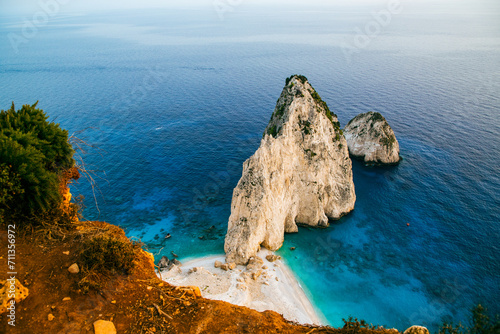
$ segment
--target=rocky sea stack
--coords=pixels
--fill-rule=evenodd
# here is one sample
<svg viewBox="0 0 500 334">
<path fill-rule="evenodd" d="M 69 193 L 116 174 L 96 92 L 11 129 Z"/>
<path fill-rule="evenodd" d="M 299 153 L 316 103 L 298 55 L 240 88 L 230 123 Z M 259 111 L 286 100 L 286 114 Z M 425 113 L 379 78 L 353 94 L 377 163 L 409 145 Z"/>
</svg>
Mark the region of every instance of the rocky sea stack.
<svg viewBox="0 0 500 334">
<path fill-rule="evenodd" d="M 392 129 L 384 117 L 379 112 L 367 112 L 356 116 L 348 123 L 344 129 L 345 137 L 346 138 L 350 154 L 356 158 L 363 159 L 365 163 L 374 164 L 396 164 L 400 161 L 399 150 L 399 144 Z"/>
<path fill-rule="evenodd" d="M 330 111 L 328 107 L 304 76 L 295 75 L 287 79 L 270 121 L 265 130 L 259 149 L 244 163 L 242 176 L 233 192 L 231 211 L 225 243 L 227 262 L 245 264 L 251 256 L 255 256 L 261 245 L 270 250 L 278 250 L 284 241 L 284 232 L 298 232 L 297 224 L 324 227 L 328 226 L 329 219 L 337 219 L 354 209 L 355 195 L 352 173 L 352 166 L 345 139 L 336 115 Z"/>
</svg>

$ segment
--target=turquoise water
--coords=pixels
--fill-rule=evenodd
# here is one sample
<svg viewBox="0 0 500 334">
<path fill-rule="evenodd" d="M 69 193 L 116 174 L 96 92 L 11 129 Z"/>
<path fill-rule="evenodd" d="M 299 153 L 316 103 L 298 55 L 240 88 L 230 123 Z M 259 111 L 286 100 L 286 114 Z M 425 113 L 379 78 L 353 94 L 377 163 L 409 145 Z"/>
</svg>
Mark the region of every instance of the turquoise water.
<svg viewBox="0 0 500 334">
<path fill-rule="evenodd" d="M 232 192 L 241 174 L 242 162 L 256 150 L 287 76 L 296 73 L 304 74 L 344 125 L 357 114 L 371 110 L 383 113 L 398 136 L 404 161 L 397 167 L 369 168 L 354 160 L 353 167 L 357 199 L 355 211 L 323 230 L 301 228 L 299 233 L 287 235 L 284 247 L 279 252 L 297 275 L 309 296 L 330 324 L 338 327 L 349 314 L 373 323 L 404 329 L 415 323 L 434 329 L 444 320 L 464 320 L 473 305 L 480 302 L 499 314 L 500 258 L 499 250 L 500 190 L 500 34 L 497 5 L 481 1 L 462 10 L 438 6 L 430 7 L 409 6 L 348 60 L 341 46 L 354 40 L 357 26 L 362 29 L 373 19 L 369 12 L 384 9 L 384 5 L 303 12 L 284 9 L 261 9 L 241 5 L 220 20 L 214 10 L 181 10 L 130 11 L 56 16 L 14 53 L 7 34 L 21 32 L 22 17 L 6 16 L 0 17 L 0 108 L 39 101 L 39 106 L 71 132 L 84 130 L 76 135 L 101 149 L 90 149 L 84 160 L 98 175 L 97 209 L 88 183 L 84 180 L 72 186 L 72 193 L 86 195 L 85 218 L 102 220 L 122 226 L 130 237 L 142 239 L 157 258 L 174 251 L 181 259 L 222 252 Z"/>
</svg>

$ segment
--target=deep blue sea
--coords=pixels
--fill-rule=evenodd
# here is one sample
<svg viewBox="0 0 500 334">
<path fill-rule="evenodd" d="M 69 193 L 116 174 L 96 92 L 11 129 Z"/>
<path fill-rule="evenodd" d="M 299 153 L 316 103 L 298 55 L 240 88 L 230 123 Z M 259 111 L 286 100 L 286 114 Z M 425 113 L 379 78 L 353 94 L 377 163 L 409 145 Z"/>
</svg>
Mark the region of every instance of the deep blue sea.
<svg viewBox="0 0 500 334">
<path fill-rule="evenodd" d="M 339 327 L 348 315 L 402 330 L 415 323 L 435 330 L 444 321 L 464 321 L 475 304 L 480 303 L 500 314 L 500 7 L 496 2 L 470 1 L 460 6 L 448 2 L 420 5 L 414 1 L 403 4 L 401 12 L 378 24 L 371 12 L 387 9 L 384 2 L 364 6 L 297 9 L 289 7 L 253 7 L 242 2 L 219 17 L 215 9 L 170 9 L 72 13 L 58 13 L 29 33 L 23 34 L 23 19 L 32 20 L 31 16 L 0 16 L 0 109 L 8 109 L 13 100 L 18 107 L 36 102 L 55 122 L 94 146 L 83 156 L 88 169 L 95 171 L 97 208 L 88 182 L 83 178 L 72 186 L 72 193 L 85 195 L 85 219 L 102 220 L 124 227 L 129 237 L 142 240 L 157 258 L 175 252 L 181 260 L 208 254 L 222 253 L 229 214 L 232 191 L 241 176 L 242 164 L 257 148 L 288 75 L 304 74 L 344 125 L 356 114 L 373 110 L 383 113 L 396 133 L 404 160 L 397 167 L 375 168 L 352 161 L 357 198 L 355 211 L 325 229 L 300 228 L 299 233 L 287 235 L 281 253 L 328 324 Z M 11 41 L 14 33 L 23 38 L 15 50 Z"/>
</svg>

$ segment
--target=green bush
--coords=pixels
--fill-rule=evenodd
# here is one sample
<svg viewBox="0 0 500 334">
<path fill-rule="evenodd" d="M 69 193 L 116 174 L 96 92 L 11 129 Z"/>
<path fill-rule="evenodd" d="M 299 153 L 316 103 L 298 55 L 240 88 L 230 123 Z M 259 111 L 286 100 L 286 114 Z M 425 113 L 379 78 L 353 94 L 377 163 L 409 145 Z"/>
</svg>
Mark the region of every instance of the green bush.
<svg viewBox="0 0 500 334">
<path fill-rule="evenodd" d="M 83 249 L 80 255 L 80 260 L 84 270 L 101 273 L 106 272 L 110 272 L 114 273 L 118 272 L 129 273 L 133 267 L 134 253 L 132 244 L 115 238 L 110 237 L 98 236 L 83 242 Z"/>
<path fill-rule="evenodd" d="M 142 245 L 138 243 L 131 243 L 128 241 L 112 235 L 100 235 L 89 238 L 87 237 L 82 242 L 81 250 L 79 252 L 79 265 L 81 265 L 81 275 L 79 281 L 75 282 L 75 287 L 84 294 L 94 291 L 101 290 L 115 274 L 129 274 L 134 266 L 135 253 L 134 249 Z"/>
<path fill-rule="evenodd" d="M 42 214 L 56 207 L 61 201 L 61 196 L 59 192 L 59 178 L 62 172 L 74 165 L 73 150 L 68 141 L 68 132 L 60 128 L 58 124 L 46 121 L 48 117 L 41 109 L 37 109 L 35 105 L 24 105 L 21 109 L 16 111 L 14 105 L 8 110 L 0 110 L 0 182 L 2 189 L 0 196 L 0 211 L 4 213 L 5 217 L 21 216 L 31 216 L 35 214 Z"/>
<path fill-rule="evenodd" d="M 480 304 L 472 309 L 471 314 L 471 318 L 469 322 L 469 326 L 465 326 L 460 323 L 458 325 L 454 325 L 450 323 L 444 323 L 439 330 L 438 334 L 500 334 L 500 320 L 497 314 L 494 320 L 489 317 L 486 307 L 485 308 Z"/>
<path fill-rule="evenodd" d="M 377 327 L 371 324 L 369 324 L 364 320 L 358 320 L 357 318 L 353 318 L 351 315 L 347 320 L 343 318 L 342 320 L 344 323 L 343 329 L 347 332 L 357 333 L 362 329 L 376 329 Z"/>
</svg>

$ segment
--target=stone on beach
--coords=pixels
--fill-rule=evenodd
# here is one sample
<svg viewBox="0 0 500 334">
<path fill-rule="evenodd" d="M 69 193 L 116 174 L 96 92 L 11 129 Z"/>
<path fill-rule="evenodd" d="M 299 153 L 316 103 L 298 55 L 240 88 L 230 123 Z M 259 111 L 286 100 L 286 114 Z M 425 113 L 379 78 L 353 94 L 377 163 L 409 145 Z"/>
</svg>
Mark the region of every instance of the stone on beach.
<svg viewBox="0 0 500 334">
<path fill-rule="evenodd" d="M 274 254 L 270 254 L 266 256 L 266 260 L 270 261 L 268 262 L 273 262 L 277 260 L 280 260 L 281 258 L 282 257 Z"/>
<path fill-rule="evenodd" d="M 251 276 L 253 280 L 257 280 L 258 277 L 262 274 L 262 270 L 258 270 L 254 272 L 251 275 Z"/>
<path fill-rule="evenodd" d="M 169 271 L 173 270 L 176 271 L 180 270 L 181 262 L 174 258 L 171 260 L 169 260 L 169 258 L 165 256 L 161 256 L 163 257 L 159 260 L 158 266 L 161 272 L 162 271 Z"/>
<path fill-rule="evenodd" d="M 251 256 L 249 260 L 246 267 L 249 271 L 259 270 L 262 266 L 264 262 L 263 261 L 259 256 Z"/>
<path fill-rule="evenodd" d="M 170 261 L 169 261 L 168 257 L 164 256 L 163 255 L 158 264 L 158 266 L 160 269 L 166 268 L 169 264 Z"/>
</svg>

